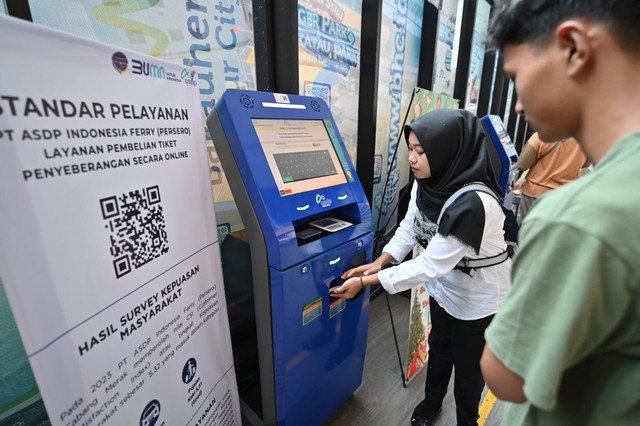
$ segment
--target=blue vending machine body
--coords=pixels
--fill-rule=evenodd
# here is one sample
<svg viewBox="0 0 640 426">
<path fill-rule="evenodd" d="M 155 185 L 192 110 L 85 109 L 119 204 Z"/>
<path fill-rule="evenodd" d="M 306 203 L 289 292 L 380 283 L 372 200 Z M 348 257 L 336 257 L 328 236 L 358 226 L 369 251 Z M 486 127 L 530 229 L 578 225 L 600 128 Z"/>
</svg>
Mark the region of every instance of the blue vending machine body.
<svg viewBox="0 0 640 426">
<path fill-rule="evenodd" d="M 263 423 L 285 425 L 322 424 L 361 384 L 367 336 L 369 289 L 353 300 L 347 301 L 329 297 L 329 288 L 340 283 L 340 275 L 352 267 L 371 261 L 373 243 L 370 208 L 328 106 L 320 98 L 230 89 L 220 98 L 207 120 L 208 127 L 247 232 L 250 248 L 260 385 L 260 404 L 254 411 Z"/>
<path fill-rule="evenodd" d="M 496 115 L 488 115 L 481 119 L 487 134 L 490 138 L 496 150 L 501 162 L 500 185 L 504 194 L 504 207 L 511 208 L 513 201 L 513 194 L 511 189 L 518 178 L 519 172 L 517 165 L 518 155 L 514 145 L 506 130 L 500 117 Z"/>
</svg>

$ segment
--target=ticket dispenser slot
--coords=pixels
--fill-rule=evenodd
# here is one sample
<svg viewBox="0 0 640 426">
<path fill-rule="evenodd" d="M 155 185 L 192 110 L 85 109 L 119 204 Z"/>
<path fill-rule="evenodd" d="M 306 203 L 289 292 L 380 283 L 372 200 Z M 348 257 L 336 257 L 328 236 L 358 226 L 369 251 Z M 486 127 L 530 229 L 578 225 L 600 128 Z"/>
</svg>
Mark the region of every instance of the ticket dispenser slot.
<svg viewBox="0 0 640 426">
<path fill-rule="evenodd" d="M 239 327 L 231 329 L 232 341 L 248 342 L 258 351 L 258 359 L 243 360 L 247 368 L 257 367 L 257 372 L 243 372 L 240 389 L 243 424 L 320 425 L 361 385 L 366 346 L 369 293 L 368 286 L 358 298 L 349 302 L 329 296 L 328 289 L 342 273 L 355 265 L 370 262 L 373 249 L 370 207 L 327 104 L 319 98 L 283 94 L 228 89 L 217 102 L 206 122 L 245 228 L 250 250 L 251 291 L 239 292 L 237 300 L 228 302 L 230 316 Z M 248 300 L 252 300 L 256 336 L 233 335 L 237 333 L 252 333 L 254 327 L 247 325 L 241 310 L 234 316 L 233 307 L 246 309 Z M 225 275 L 225 284 L 234 285 L 236 276 Z M 229 261 L 234 262 L 235 257 L 230 252 Z"/>
<path fill-rule="evenodd" d="M 296 236 L 298 246 L 301 246 L 343 230 L 350 227 L 361 223 L 361 217 L 357 203 L 351 203 L 341 207 L 305 217 L 297 219 L 292 222 Z"/>
</svg>

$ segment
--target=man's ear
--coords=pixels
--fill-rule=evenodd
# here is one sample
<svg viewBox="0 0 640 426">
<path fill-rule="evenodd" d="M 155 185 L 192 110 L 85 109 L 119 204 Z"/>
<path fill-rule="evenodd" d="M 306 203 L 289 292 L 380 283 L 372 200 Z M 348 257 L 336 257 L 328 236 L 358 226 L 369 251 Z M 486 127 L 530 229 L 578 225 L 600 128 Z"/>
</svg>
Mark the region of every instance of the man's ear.
<svg viewBox="0 0 640 426">
<path fill-rule="evenodd" d="M 589 27 L 584 21 L 578 20 L 568 20 L 560 24 L 556 30 L 556 37 L 563 54 L 566 61 L 568 76 L 575 76 L 584 70 L 591 59 L 593 51 L 593 47 L 588 33 Z"/>
</svg>

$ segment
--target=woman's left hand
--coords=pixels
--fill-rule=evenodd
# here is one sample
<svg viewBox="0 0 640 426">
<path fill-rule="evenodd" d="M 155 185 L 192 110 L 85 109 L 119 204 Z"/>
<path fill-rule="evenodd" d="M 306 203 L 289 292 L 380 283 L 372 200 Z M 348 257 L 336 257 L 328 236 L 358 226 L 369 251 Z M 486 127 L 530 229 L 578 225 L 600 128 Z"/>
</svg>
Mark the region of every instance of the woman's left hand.
<svg viewBox="0 0 640 426">
<path fill-rule="evenodd" d="M 347 280 L 340 286 L 335 288 L 331 290 L 330 296 L 337 297 L 345 299 L 352 299 L 360 290 L 364 288 L 362 281 L 362 277 L 354 277 Z"/>
</svg>

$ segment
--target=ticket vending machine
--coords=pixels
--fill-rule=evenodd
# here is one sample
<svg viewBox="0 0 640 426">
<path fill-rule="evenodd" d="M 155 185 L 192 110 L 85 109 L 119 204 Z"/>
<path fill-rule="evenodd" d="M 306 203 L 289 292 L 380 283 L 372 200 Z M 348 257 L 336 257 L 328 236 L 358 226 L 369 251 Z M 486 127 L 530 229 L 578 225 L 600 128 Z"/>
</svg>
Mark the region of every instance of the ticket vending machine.
<svg viewBox="0 0 640 426">
<path fill-rule="evenodd" d="M 340 275 L 352 267 L 371 261 L 373 241 L 370 208 L 328 106 L 323 100 L 312 97 L 230 89 L 220 98 L 206 122 L 247 232 L 250 256 L 252 313 L 247 314 L 255 319 L 255 336 L 259 387 L 244 392 L 239 384 L 244 421 L 280 425 L 322 424 L 361 384 L 366 346 L 369 300 L 369 287 L 357 298 L 347 301 L 329 297 L 329 288 L 341 284 Z M 250 371 L 236 362 L 236 372 L 240 383 Z M 234 287 L 242 284 L 233 277 L 225 276 L 225 288 Z M 247 256 L 237 255 L 229 261 L 239 269 Z M 234 341 L 234 320 L 230 319 L 232 337 Z M 234 313 L 232 300 L 229 304 L 230 318 Z M 250 400 L 258 394 L 257 403 Z M 225 257 L 223 242 L 223 266 Z"/>
<path fill-rule="evenodd" d="M 508 189 L 514 185 L 518 178 L 519 170 L 517 165 L 518 155 L 514 145 L 506 130 L 500 117 L 496 115 L 488 115 L 481 119 L 487 134 L 490 138 L 495 148 L 500 159 L 501 170 L 500 171 L 500 186 L 505 194 L 504 199 L 503 206 L 507 208 L 512 208 L 514 193 Z"/>
</svg>

